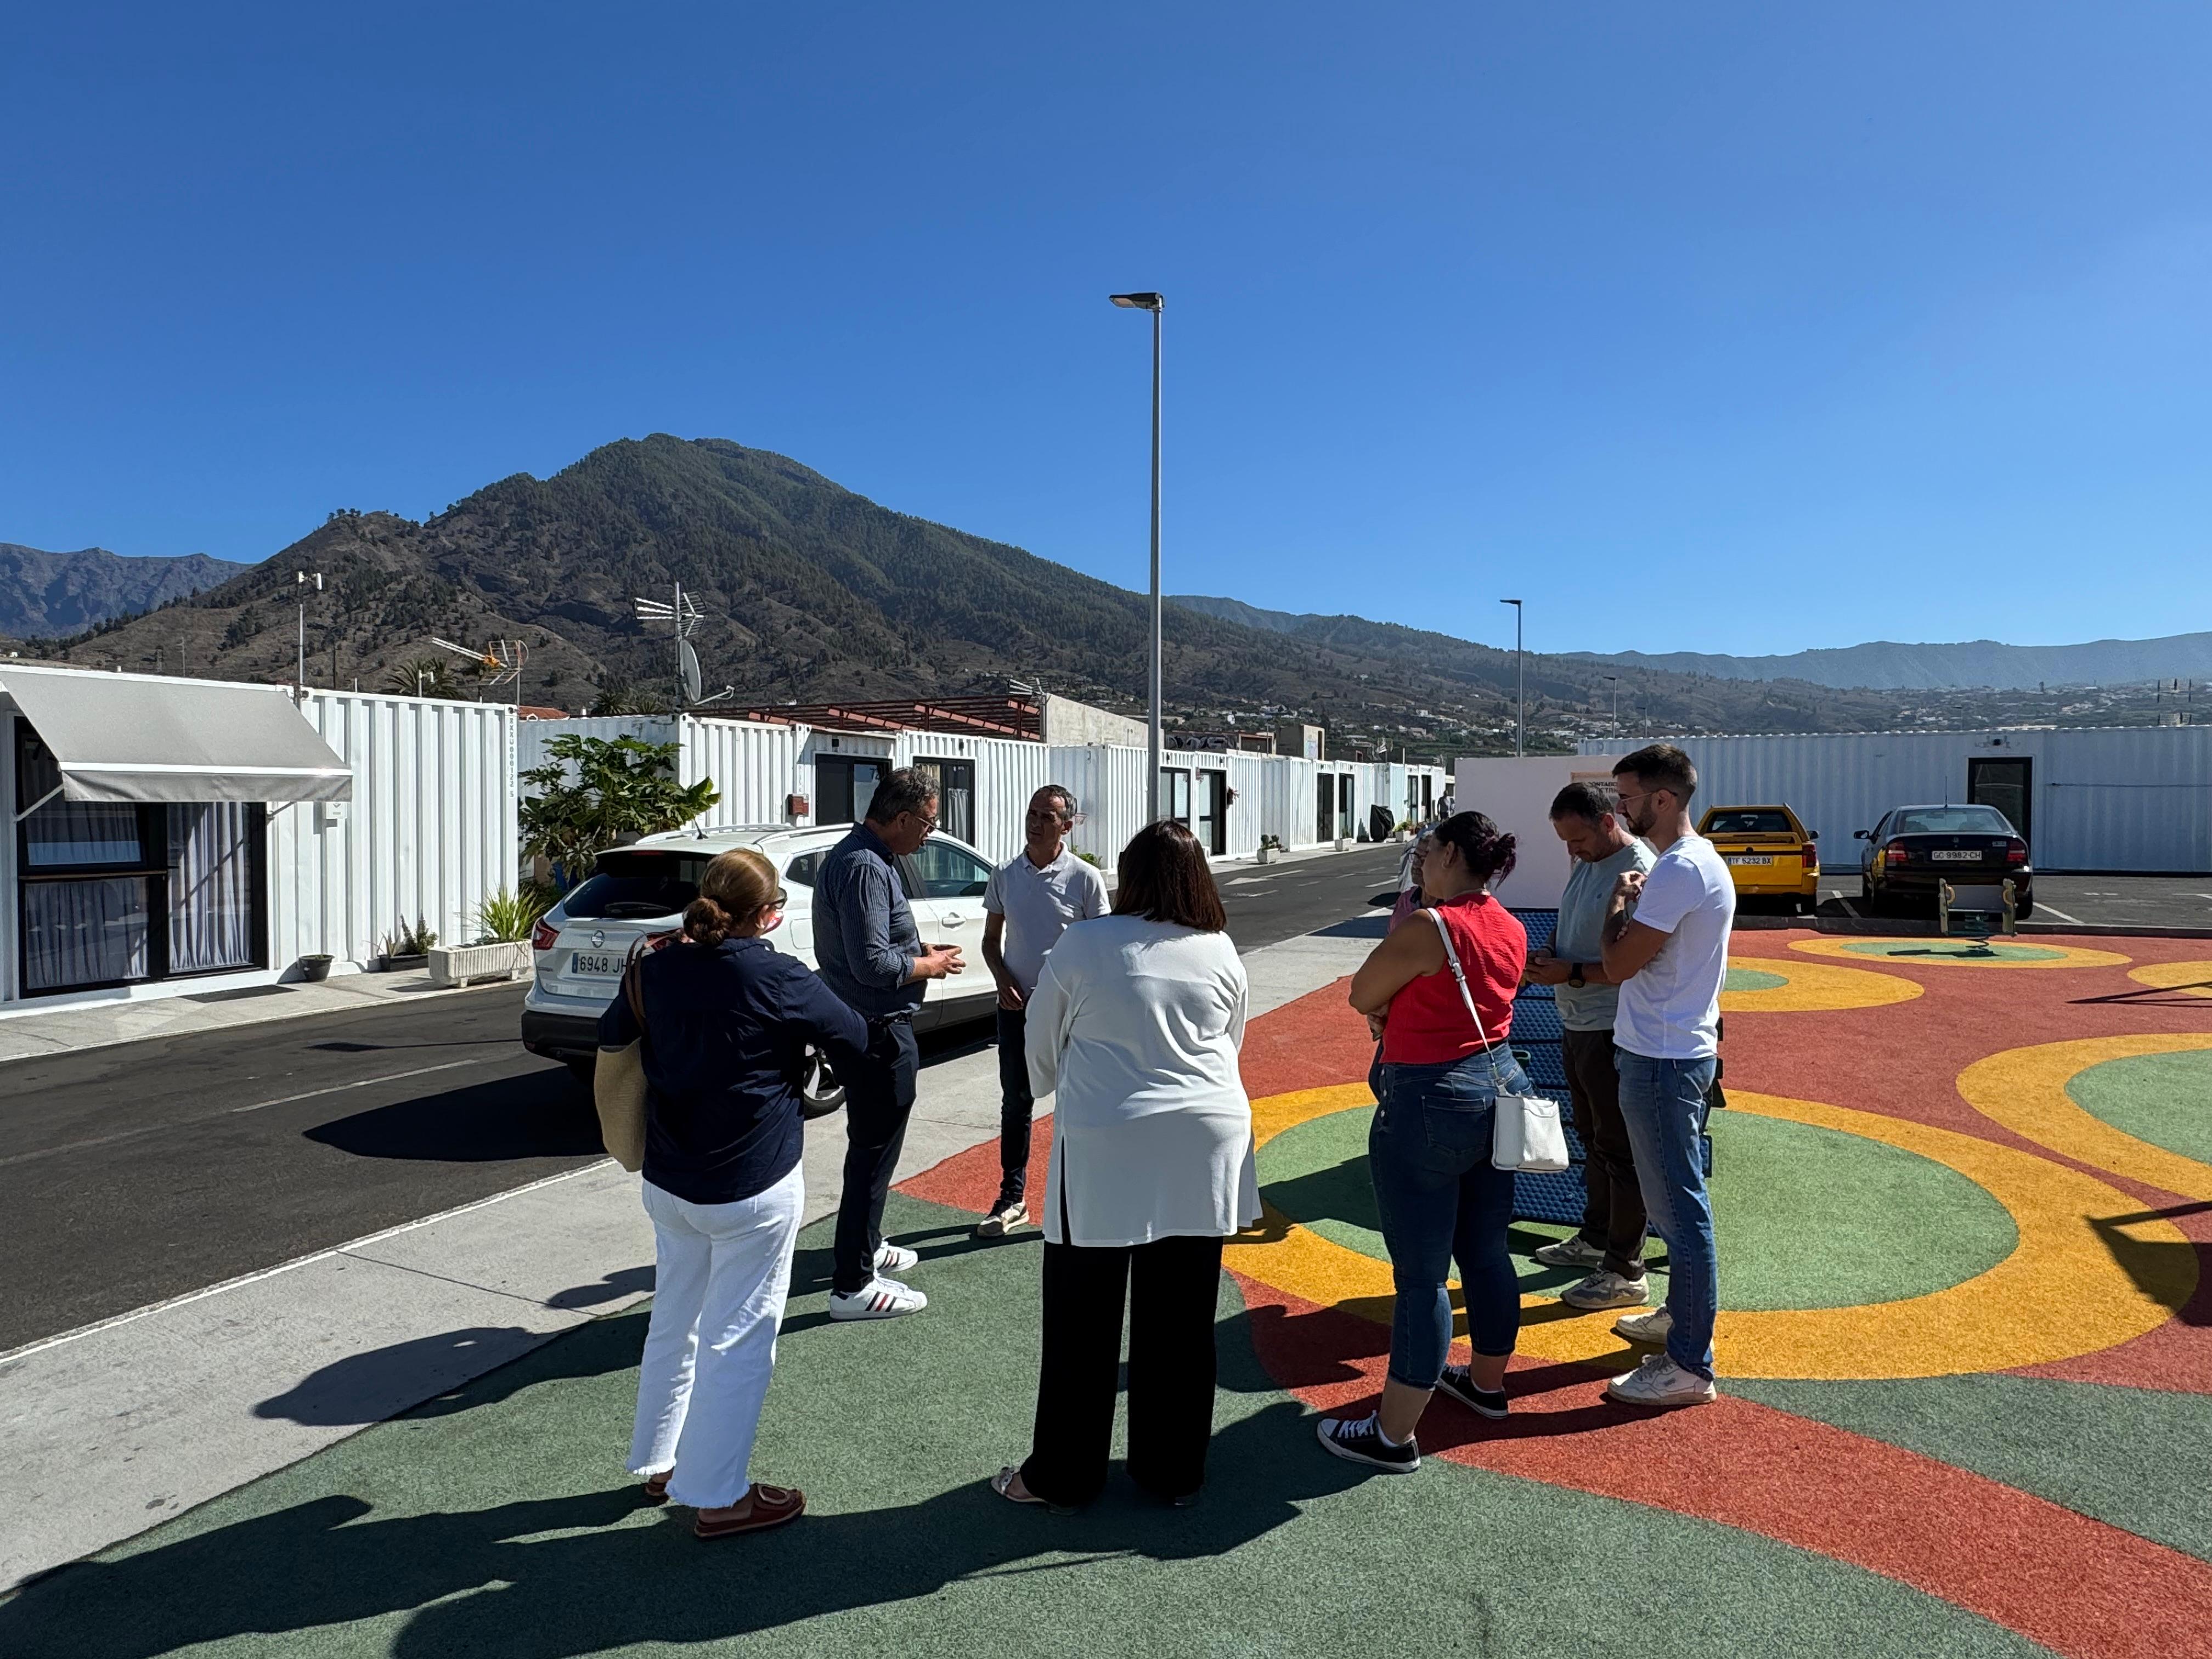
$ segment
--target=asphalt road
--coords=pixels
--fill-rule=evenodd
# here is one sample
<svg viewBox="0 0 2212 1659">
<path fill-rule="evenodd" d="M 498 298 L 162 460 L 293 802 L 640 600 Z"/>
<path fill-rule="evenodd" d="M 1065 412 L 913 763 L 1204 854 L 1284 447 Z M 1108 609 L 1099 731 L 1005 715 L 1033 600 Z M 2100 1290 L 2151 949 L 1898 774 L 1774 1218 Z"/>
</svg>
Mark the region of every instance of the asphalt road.
<svg viewBox="0 0 2212 1659">
<path fill-rule="evenodd" d="M 521 989 L 507 988 L 336 1016 L 289 1020 L 0 1064 L 0 1352 L 468 1202 L 604 1157 L 590 1101 L 562 1067 L 524 1053 L 516 1039 Z M 1227 874 L 1223 887 L 1233 937 L 1247 951 L 1368 914 L 1369 895 L 1395 883 L 1399 849 L 1382 848 Z M 988 1026 L 926 1036 L 925 1060 L 942 1060 L 979 1046 Z"/>
<path fill-rule="evenodd" d="M 2033 879 L 2034 921 L 2069 922 L 2089 927 L 2142 927 L 2212 928 L 2212 875 L 2161 877 L 2098 873 L 2064 875 L 2038 873 Z M 1863 888 L 1859 876 L 1824 870 L 1820 881 L 1822 914 L 1838 915 L 1849 914 L 1845 905 L 1856 906 Z"/>
</svg>

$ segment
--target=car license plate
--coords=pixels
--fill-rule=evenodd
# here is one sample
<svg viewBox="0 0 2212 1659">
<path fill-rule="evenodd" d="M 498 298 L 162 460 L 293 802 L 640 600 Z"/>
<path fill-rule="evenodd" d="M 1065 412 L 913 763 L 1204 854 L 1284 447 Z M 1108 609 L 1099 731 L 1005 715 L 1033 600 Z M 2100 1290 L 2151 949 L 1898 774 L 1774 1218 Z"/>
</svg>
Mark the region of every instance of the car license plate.
<svg viewBox="0 0 2212 1659">
<path fill-rule="evenodd" d="M 571 972 L 576 975 L 618 976 L 624 970 L 625 958 L 619 954 L 577 951 L 573 955 Z"/>
<path fill-rule="evenodd" d="M 1930 851 L 1929 857 L 1936 861 L 1957 862 L 1980 862 L 1983 855 L 1979 851 L 1972 850 L 1941 849 Z"/>
<path fill-rule="evenodd" d="M 1774 862 L 1771 855 L 1756 855 L 1740 854 L 1726 856 L 1727 862 L 1731 866 L 1769 866 Z"/>
</svg>

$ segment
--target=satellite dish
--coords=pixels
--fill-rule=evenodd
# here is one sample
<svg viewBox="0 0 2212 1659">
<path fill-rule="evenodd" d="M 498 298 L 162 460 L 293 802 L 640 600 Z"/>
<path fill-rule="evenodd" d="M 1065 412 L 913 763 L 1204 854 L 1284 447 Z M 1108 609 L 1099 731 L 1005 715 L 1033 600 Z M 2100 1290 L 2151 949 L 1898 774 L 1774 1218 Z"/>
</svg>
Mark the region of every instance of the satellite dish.
<svg viewBox="0 0 2212 1659">
<path fill-rule="evenodd" d="M 685 702 L 696 703 L 702 698 L 702 670 L 696 653 L 688 641 L 678 641 Z"/>
</svg>

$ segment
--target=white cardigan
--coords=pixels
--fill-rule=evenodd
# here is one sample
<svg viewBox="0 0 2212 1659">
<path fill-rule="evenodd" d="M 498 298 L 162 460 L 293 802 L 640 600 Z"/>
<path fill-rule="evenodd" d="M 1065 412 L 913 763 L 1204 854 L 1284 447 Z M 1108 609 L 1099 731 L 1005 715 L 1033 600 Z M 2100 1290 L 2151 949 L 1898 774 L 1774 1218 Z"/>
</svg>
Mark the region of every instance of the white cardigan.
<svg viewBox="0 0 2212 1659">
<path fill-rule="evenodd" d="M 1026 1013 L 1027 1060 L 1034 1094 L 1056 1093 L 1048 1189 L 1031 1200 L 1050 1243 L 1121 1248 L 1173 1236 L 1229 1237 L 1260 1218 L 1249 1103 L 1237 1069 L 1249 993 L 1246 974 L 1229 935 L 1112 915 L 1070 926 L 1048 955 Z M 1073 1237 L 1063 1237 L 1063 1202 Z"/>
</svg>

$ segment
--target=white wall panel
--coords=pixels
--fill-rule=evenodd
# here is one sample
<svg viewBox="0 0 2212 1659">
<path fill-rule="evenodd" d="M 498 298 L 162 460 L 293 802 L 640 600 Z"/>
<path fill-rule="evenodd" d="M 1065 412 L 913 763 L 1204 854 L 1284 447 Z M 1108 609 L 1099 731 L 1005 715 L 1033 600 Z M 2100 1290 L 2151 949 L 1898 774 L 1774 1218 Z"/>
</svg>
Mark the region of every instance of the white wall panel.
<svg viewBox="0 0 2212 1659">
<path fill-rule="evenodd" d="M 794 821 L 787 808 L 787 796 L 811 793 L 798 786 L 797 761 L 809 732 L 805 726 L 685 716 L 681 721 L 679 781 L 688 783 L 710 779 L 720 791 L 720 799 L 703 816 L 709 824 L 781 824 Z"/>
<path fill-rule="evenodd" d="M 904 767 L 923 758 L 970 761 L 975 766 L 975 845 L 991 860 L 1001 863 L 1020 850 L 1025 838 L 1026 808 L 1030 797 L 1048 780 L 1050 752 L 1044 744 L 1026 741 L 929 732 L 907 732 L 893 738 L 892 756 L 895 766 Z"/>
<path fill-rule="evenodd" d="M 1146 821 L 1147 750 L 1116 745 L 1055 745 L 1046 750 L 1046 781 L 1060 783 L 1074 793 L 1081 818 L 1071 840 L 1078 853 L 1091 854 L 1109 872 L 1115 866 L 1120 853 Z"/>
</svg>

